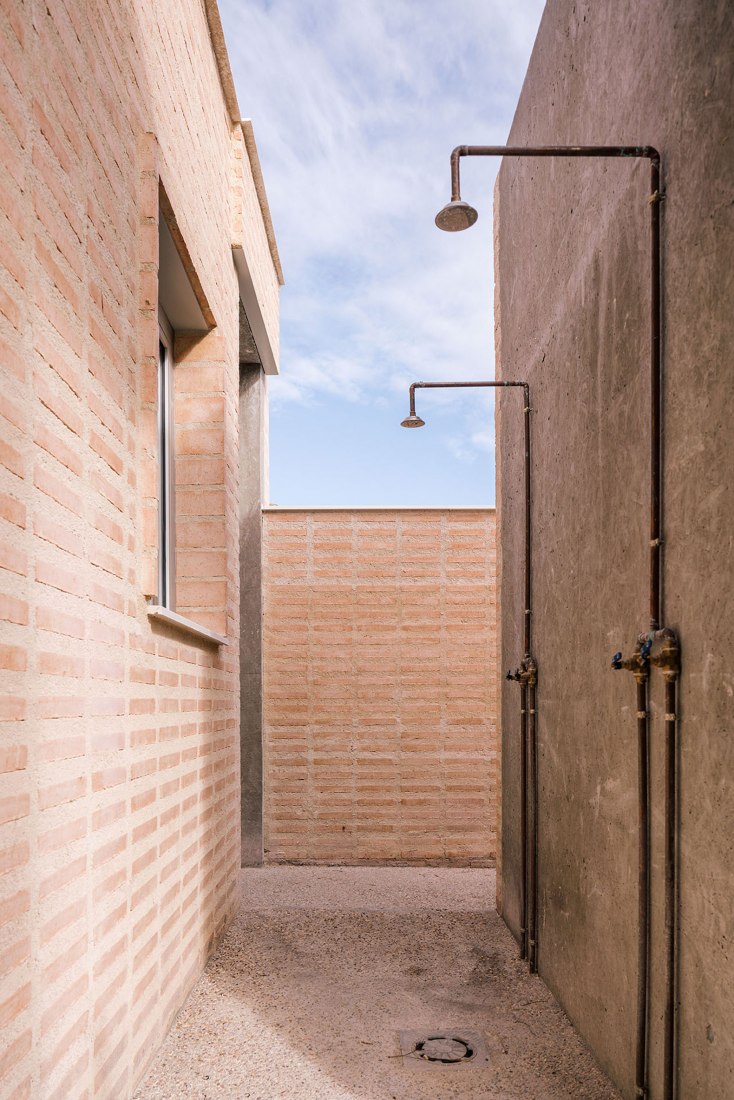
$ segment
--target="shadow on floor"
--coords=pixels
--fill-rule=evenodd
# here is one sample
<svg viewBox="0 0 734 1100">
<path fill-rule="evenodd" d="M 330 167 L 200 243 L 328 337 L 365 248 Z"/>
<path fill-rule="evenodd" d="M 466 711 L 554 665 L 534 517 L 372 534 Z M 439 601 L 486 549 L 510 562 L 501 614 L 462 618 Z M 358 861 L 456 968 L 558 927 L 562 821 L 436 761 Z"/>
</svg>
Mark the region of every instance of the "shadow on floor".
<svg viewBox="0 0 734 1100">
<path fill-rule="evenodd" d="M 136 1096 L 137 1100 L 276 1100 L 444 1100 L 480 1097 L 506 1100 L 619 1100 L 546 987 L 518 961 L 516 944 L 494 909 L 494 871 L 481 869 L 273 867 L 242 871 L 242 906 L 227 937 L 190 996 Z M 480 1032 L 488 1042 L 490 1065 L 418 1065 L 400 1055 L 397 1031 L 456 1027 Z"/>
</svg>

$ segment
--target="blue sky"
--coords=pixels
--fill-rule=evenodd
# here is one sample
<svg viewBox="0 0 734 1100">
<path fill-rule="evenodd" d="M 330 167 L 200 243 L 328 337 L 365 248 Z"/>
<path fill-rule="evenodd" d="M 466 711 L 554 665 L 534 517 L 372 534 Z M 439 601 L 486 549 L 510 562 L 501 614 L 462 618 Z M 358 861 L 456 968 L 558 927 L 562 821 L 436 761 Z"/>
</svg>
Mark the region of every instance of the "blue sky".
<svg viewBox="0 0 734 1100">
<path fill-rule="evenodd" d="M 426 428 L 402 430 L 410 381 L 494 378 L 492 295 L 492 191 L 498 164 L 484 159 L 462 162 L 462 195 L 479 209 L 479 223 L 469 232 L 447 235 L 434 227 L 433 217 L 450 196 L 449 153 L 455 145 L 505 142 L 543 8 L 543 0 L 281 0 L 219 0 L 241 111 L 253 122 L 286 281 L 281 300 L 281 376 L 270 383 L 271 502 L 284 506 L 331 505 L 482 505 L 494 503 L 493 403 L 487 391 L 417 393 Z"/>
</svg>

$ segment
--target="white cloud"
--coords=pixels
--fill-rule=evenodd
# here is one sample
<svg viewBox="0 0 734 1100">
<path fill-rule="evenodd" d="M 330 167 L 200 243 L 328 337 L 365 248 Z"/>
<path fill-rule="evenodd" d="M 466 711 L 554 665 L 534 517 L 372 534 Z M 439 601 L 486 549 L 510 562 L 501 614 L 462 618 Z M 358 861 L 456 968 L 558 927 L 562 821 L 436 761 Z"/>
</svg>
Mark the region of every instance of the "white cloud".
<svg viewBox="0 0 734 1100">
<path fill-rule="evenodd" d="M 480 210 L 480 223 L 470 234 L 444 235 L 433 226 L 434 213 L 449 198 L 449 154 L 455 143 L 501 143 L 506 137 L 542 7 L 542 0 L 395 0 L 220 0 L 241 109 L 253 120 L 286 278 L 282 301 L 282 376 L 270 386 L 272 403 L 335 398 L 371 403 L 417 379 L 491 378 L 494 374 L 491 261 L 491 196 L 496 163 L 482 160 L 462 165 L 464 195 Z M 463 461 L 493 447 L 493 439 L 468 410 L 463 438 L 447 437 L 446 447 Z"/>
</svg>

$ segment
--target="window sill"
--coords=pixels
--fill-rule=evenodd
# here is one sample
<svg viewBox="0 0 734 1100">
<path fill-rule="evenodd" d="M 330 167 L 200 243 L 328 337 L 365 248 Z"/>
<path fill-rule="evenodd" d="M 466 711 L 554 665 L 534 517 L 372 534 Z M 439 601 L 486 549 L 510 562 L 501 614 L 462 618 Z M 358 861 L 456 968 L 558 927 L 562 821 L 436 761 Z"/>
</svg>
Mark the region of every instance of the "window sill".
<svg viewBox="0 0 734 1100">
<path fill-rule="evenodd" d="M 167 608 L 157 605 L 150 605 L 147 611 L 148 617 L 168 624 L 216 645 L 229 645 L 225 637 L 178 614 Z"/>
</svg>

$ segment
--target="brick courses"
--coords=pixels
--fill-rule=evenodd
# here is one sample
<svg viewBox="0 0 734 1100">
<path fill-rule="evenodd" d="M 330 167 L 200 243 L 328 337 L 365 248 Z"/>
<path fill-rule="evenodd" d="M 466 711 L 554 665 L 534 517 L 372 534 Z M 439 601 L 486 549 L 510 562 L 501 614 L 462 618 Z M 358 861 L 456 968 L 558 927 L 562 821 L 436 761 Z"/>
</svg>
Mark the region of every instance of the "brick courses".
<svg viewBox="0 0 734 1100">
<path fill-rule="evenodd" d="M 496 752 L 495 512 L 480 510 L 425 510 L 265 511 L 264 518 L 264 679 L 265 859 L 270 862 L 361 863 L 392 861 L 486 863 L 494 861 L 497 781 Z"/>
<path fill-rule="evenodd" d="M 237 409 L 238 363 L 238 284 L 230 246 L 247 218 L 263 218 L 238 131 L 232 123 L 210 38 L 211 1 L 181 0 L 176 5 L 106 0 L 0 0 L 0 363 L 0 670 L 0 1097 L 127 1098 L 233 912 L 239 856 Z M 162 183 L 216 329 L 203 339 L 177 338 L 178 371 L 179 611 L 230 638 L 222 649 L 147 619 L 145 597 L 155 591 L 156 527 L 155 383 L 158 210 Z M 277 276 L 262 224 L 246 228 L 260 295 L 271 327 L 277 326 Z"/>
</svg>

